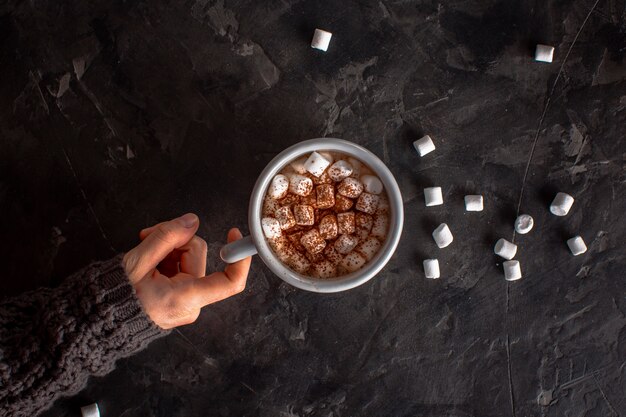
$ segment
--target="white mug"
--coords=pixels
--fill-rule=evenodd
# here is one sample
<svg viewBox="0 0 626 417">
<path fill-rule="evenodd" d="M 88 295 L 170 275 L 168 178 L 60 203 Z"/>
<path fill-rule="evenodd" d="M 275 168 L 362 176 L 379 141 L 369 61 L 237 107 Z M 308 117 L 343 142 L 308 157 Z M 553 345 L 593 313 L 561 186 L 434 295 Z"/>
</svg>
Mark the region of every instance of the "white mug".
<svg viewBox="0 0 626 417">
<path fill-rule="evenodd" d="M 250 198 L 248 219 L 250 235 L 224 246 L 220 252 L 221 259 L 228 263 L 232 263 L 252 255 L 258 254 L 265 264 L 277 275 L 286 282 L 301 289 L 322 293 L 340 292 L 359 286 L 374 277 L 386 264 L 394 253 L 401 236 L 404 218 L 403 203 L 400 190 L 391 172 L 381 160 L 368 150 L 354 143 L 345 140 L 332 138 L 319 138 L 300 142 L 284 150 L 269 163 L 260 175 L 254 187 Z M 359 270 L 336 278 L 320 279 L 300 274 L 290 269 L 278 259 L 267 242 L 262 230 L 261 223 L 262 204 L 268 187 L 272 180 L 286 165 L 302 156 L 309 154 L 314 151 L 327 151 L 343 153 L 362 162 L 376 174 L 382 182 L 389 199 L 390 213 L 387 237 L 380 249 L 372 259 Z"/>
</svg>

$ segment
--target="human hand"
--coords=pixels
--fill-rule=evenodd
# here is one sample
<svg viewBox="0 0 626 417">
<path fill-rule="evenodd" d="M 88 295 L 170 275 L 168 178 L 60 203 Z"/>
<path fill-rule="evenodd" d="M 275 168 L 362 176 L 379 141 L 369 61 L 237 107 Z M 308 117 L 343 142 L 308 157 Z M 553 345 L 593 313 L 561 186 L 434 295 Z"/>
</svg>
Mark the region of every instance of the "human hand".
<svg viewBox="0 0 626 417">
<path fill-rule="evenodd" d="M 251 257 L 226 266 L 224 271 L 215 272 L 206 276 L 207 243 L 195 234 L 199 226 L 199 219 L 195 214 L 189 213 L 175 219 L 141 230 L 140 235 L 141 243 L 124 255 L 123 266 L 147 315 L 159 326 L 164 329 L 169 329 L 194 322 L 197 318 L 203 306 L 225 299 L 244 290 L 251 261 Z M 229 243 L 242 238 L 240 231 L 235 228 L 229 231 L 227 239 Z"/>
</svg>

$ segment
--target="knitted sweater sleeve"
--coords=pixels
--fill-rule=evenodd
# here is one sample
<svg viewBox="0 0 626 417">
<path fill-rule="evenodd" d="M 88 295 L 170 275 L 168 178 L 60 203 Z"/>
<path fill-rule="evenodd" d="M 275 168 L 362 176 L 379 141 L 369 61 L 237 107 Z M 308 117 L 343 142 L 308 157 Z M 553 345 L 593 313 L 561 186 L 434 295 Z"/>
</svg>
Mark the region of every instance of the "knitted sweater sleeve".
<svg viewBox="0 0 626 417">
<path fill-rule="evenodd" d="M 15 298 L 0 301 L 0 415 L 8 417 L 34 416 L 51 405 L 58 396 L 75 394 L 84 386 L 89 375 L 104 375 L 112 370 L 117 359 L 128 356 L 142 349 L 152 340 L 167 333 L 159 327 L 145 314 L 123 269 L 120 255 L 108 261 L 95 263 L 68 278 L 57 288 L 52 289 L 44 288 L 23 294 Z"/>
</svg>

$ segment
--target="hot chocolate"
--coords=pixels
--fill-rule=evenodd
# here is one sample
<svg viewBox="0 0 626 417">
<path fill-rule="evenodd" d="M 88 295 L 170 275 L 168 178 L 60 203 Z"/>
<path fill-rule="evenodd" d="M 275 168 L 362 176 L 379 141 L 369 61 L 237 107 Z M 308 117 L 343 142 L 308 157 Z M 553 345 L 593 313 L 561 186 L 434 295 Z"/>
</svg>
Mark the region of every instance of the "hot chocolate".
<svg viewBox="0 0 626 417">
<path fill-rule="evenodd" d="M 262 227 L 267 241 L 278 258 L 291 269 L 301 274 L 317 278 L 327 278 L 338 277 L 359 270 L 377 254 L 387 236 L 389 213 L 388 198 L 381 181 L 368 167 L 354 158 L 340 153 L 319 151 L 297 159 L 286 166 L 273 178 L 264 198 L 262 209 Z"/>
</svg>

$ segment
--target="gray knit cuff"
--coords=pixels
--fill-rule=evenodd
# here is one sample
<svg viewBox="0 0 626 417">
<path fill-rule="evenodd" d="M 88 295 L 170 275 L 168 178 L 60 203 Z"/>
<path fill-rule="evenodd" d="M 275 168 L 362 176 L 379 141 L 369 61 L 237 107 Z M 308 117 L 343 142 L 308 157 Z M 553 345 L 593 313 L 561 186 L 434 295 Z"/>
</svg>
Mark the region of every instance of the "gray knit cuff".
<svg viewBox="0 0 626 417">
<path fill-rule="evenodd" d="M 108 341 L 119 350 L 119 357 L 124 357 L 142 349 L 153 340 L 169 333 L 153 322 L 144 311 L 135 291 L 128 278 L 122 265 L 123 255 L 119 255 L 114 258 L 100 264 L 97 268 L 99 273 L 92 278 L 96 281 L 91 284 L 98 288 L 95 292 L 97 309 L 106 322 L 101 331 L 106 334 Z"/>
</svg>

